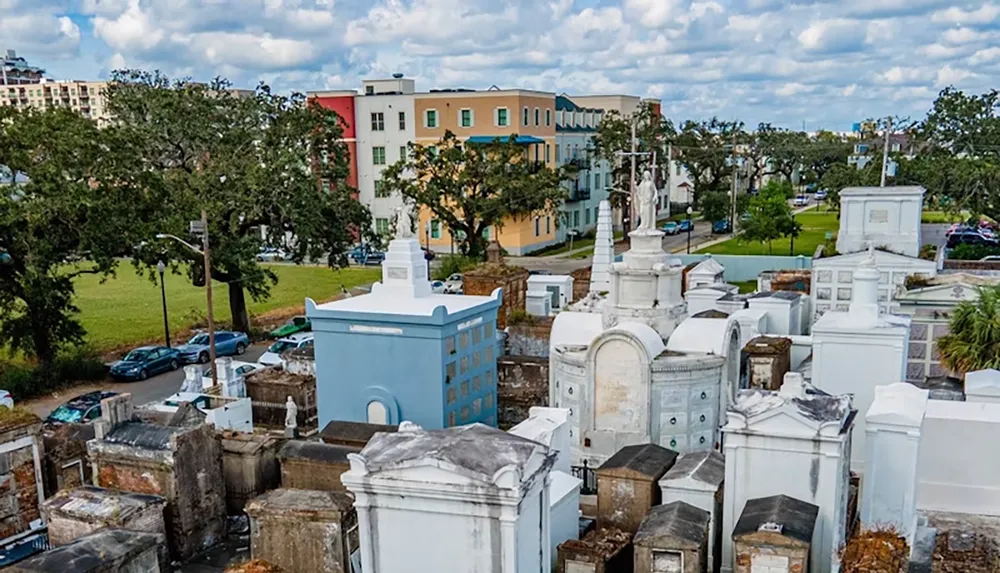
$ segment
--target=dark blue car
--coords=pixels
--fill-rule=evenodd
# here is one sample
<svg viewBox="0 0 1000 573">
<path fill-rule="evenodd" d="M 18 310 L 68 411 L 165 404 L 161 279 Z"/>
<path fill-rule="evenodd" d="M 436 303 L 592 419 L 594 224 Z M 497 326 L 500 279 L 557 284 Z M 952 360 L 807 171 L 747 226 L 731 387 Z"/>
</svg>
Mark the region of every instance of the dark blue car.
<svg viewBox="0 0 1000 573">
<path fill-rule="evenodd" d="M 176 370 L 180 367 L 180 356 L 178 350 L 159 346 L 147 346 L 134 349 L 121 360 L 111 365 L 110 372 L 112 379 L 130 381 L 137 380 L 146 380 L 148 377 L 169 371 Z"/>
<path fill-rule="evenodd" d="M 713 222 L 712 227 L 712 234 L 725 234 L 730 232 L 731 228 L 728 220 L 721 220 Z"/>
<path fill-rule="evenodd" d="M 686 219 L 679 222 L 679 232 L 684 232 L 693 231 L 694 227 L 693 221 L 689 219 Z"/>
<path fill-rule="evenodd" d="M 210 356 L 209 335 L 205 333 L 199 333 L 194 336 L 185 344 L 176 347 L 182 362 L 187 363 L 208 363 Z M 245 333 L 227 331 L 216 331 L 215 338 L 216 356 L 243 355 L 249 345 L 248 337 Z"/>
<path fill-rule="evenodd" d="M 361 265 L 380 264 L 384 261 L 386 255 L 382 252 L 371 248 L 367 246 L 360 246 L 353 249 L 350 256 L 354 262 Z"/>
</svg>

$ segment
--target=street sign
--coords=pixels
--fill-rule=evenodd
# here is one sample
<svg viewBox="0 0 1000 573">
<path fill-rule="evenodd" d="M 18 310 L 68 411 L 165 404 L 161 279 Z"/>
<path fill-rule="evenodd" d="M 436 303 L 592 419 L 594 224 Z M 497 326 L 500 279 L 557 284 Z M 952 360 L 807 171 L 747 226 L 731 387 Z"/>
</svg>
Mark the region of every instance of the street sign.
<svg viewBox="0 0 1000 573">
<path fill-rule="evenodd" d="M 189 221 L 189 233 L 196 235 L 200 235 L 204 234 L 204 224 L 200 219 L 195 221 Z"/>
</svg>

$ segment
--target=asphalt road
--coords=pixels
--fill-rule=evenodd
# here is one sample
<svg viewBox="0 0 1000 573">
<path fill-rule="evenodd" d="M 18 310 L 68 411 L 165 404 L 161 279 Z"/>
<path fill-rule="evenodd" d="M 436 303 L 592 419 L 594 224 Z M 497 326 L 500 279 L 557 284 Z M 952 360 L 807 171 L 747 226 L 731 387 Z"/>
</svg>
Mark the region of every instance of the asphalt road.
<svg viewBox="0 0 1000 573">
<path fill-rule="evenodd" d="M 169 372 L 152 377 L 144 381 L 128 382 L 118 382 L 109 380 L 102 383 L 77 386 L 27 403 L 26 406 L 36 414 L 43 418 L 61 404 L 78 395 L 96 390 L 106 390 L 122 393 L 132 393 L 135 405 L 140 405 L 164 400 L 178 391 L 184 379 L 184 372 L 182 368 L 176 371 Z M 269 343 L 261 343 L 250 346 L 243 356 L 234 357 L 235 361 L 254 362 L 264 353 Z M 207 368 L 207 364 L 200 366 Z"/>
</svg>

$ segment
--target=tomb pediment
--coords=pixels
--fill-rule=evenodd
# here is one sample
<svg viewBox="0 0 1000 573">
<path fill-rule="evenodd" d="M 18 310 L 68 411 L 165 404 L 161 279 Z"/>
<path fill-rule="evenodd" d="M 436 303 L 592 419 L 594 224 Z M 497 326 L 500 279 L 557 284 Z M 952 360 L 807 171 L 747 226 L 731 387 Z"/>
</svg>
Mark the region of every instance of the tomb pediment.
<svg viewBox="0 0 1000 573">
<path fill-rule="evenodd" d="M 978 299 L 978 285 L 963 283 L 937 285 L 914 289 L 899 293 L 895 298 L 901 302 L 938 302 L 946 304 L 967 301 L 974 301 Z"/>
</svg>

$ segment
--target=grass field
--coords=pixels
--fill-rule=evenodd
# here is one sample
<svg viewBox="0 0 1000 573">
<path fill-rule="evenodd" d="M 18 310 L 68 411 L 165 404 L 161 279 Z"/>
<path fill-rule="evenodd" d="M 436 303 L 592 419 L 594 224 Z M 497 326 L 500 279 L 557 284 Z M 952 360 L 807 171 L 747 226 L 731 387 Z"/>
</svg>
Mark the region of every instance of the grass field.
<svg viewBox="0 0 1000 573">
<path fill-rule="evenodd" d="M 159 286 L 136 274 L 131 264 L 124 262 L 118 267 L 117 274 L 102 284 L 98 276 L 84 275 L 76 280 L 76 304 L 80 310 L 79 319 L 86 330 L 88 342 L 96 349 L 105 349 L 162 337 L 163 329 L 161 298 Z M 381 272 L 379 267 L 345 269 L 335 272 L 323 266 L 278 265 L 271 265 L 280 280 L 271 288 L 271 297 L 259 303 L 247 298 L 251 316 L 273 310 L 301 306 L 307 296 L 319 301 L 339 295 L 341 284 L 347 289 L 379 280 Z M 171 332 L 181 331 L 205 319 L 205 289 L 192 286 L 186 276 L 167 273 L 164 277 Z M 230 318 L 227 284 L 213 283 L 214 315 L 219 322 L 228 322 Z"/>
<path fill-rule="evenodd" d="M 802 224 L 802 230 L 799 237 L 794 240 L 794 251 L 790 252 L 789 238 L 784 238 L 773 241 L 770 253 L 766 243 L 752 242 L 745 242 L 737 237 L 721 243 L 696 251 L 700 253 L 735 255 L 797 255 L 812 256 L 819 245 L 825 242 L 826 233 L 836 234 L 839 226 L 835 213 L 825 213 L 807 212 L 796 215 L 796 220 Z"/>
<path fill-rule="evenodd" d="M 750 280 L 748 281 L 739 281 L 734 283 L 739 289 L 739 293 L 743 294 L 747 294 L 755 292 L 757 288 L 757 280 Z"/>
<path fill-rule="evenodd" d="M 970 217 L 970 213 L 966 211 L 959 213 L 955 213 L 939 211 L 923 211 L 921 218 L 921 222 L 925 224 L 943 224 L 964 221 Z"/>
</svg>

